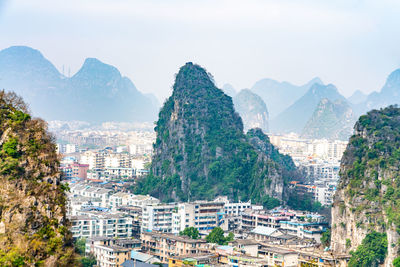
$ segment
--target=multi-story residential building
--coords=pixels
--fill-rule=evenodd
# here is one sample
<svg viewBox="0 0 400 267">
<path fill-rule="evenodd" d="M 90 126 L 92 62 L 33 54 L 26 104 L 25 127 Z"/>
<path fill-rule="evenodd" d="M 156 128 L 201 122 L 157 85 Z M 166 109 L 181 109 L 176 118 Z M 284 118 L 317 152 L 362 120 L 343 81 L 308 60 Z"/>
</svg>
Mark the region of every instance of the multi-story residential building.
<svg viewBox="0 0 400 267">
<path fill-rule="evenodd" d="M 223 202 L 224 204 L 224 212 L 226 216 L 238 216 L 247 209 L 251 209 L 252 208 L 251 201 L 245 202 L 231 203 L 226 196 L 222 196 L 224 197 L 218 197 L 213 201 L 218 202 Z"/>
<path fill-rule="evenodd" d="M 84 238 L 104 236 L 104 237 L 127 238 L 133 236 L 133 227 L 134 223 L 133 218 L 125 214 L 119 213 L 101 212 L 85 211 L 81 211 L 79 215 L 70 217 L 71 225 L 72 223 L 71 231 L 74 238 Z"/>
<path fill-rule="evenodd" d="M 154 230 L 168 233 L 172 232 L 173 226 L 173 213 L 177 213 L 177 204 L 160 204 L 158 205 L 152 205 L 143 207 L 142 220 L 142 228 L 141 226 L 142 231 L 154 231 Z"/>
<path fill-rule="evenodd" d="M 130 259 L 131 249 L 113 245 L 94 245 L 93 250 L 93 254 L 95 257 L 97 261 L 97 266 L 102 267 L 122 267 L 124 262 Z"/>
<path fill-rule="evenodd" d="M 111 209 L 115 209 L 120 206 L 125 206 L 130 205 L 130 200 L 132 196 L 132 194 L 123 192 L 118 192 L 110 196 L 109 201 L 109 205 Z"/>
<path fill-rule="evenodd" d="M 92 186 L 84 183 L 79 183 L 75 184 L 71 184 L 70 187 L 70 191 L 71 195 L 76 195 L 80 196 L 96 198 L 100 198 L 101 200 L 101 207 L 108 208 L 109 206 L 109 198 L 113 191 L 111 189 L 107 189 L 99 187 Z"/>
<path fill-rule="evenodd" d="M 69 216 L 73 216 L 77 215 L 83 210 L 90 207 L 100 207 L 102 203 L 101 199 L 100 198 L 96 198 L 80 196 L 72 196 L 68 193 L 68 202 L 67 215 Z"/>
<path fill-rule="evenodd" d="M 105 165 L 105 158 L 106 152 L 101 152 L 103 151 L 98 152 L 92 151 L 88 151 L 84 152 L 80 159 L 80 162 L 84 164 L 88 164 L 90 170 L 95 169 L 104 169 Z"/>
<path fill-rule="evenodd" d="M 104 167 L 107 168 L 130 168 L 132 167 L 131 162 L 131 155 L 130 155 L 127 153 L 113 153 L 105 155 L 104 162 Z"/>
<path fill-rule="evenodd" d="M 335 193 L 336 189 L 336 186 L 332 185 L 328 185 L 330 186 L 326 186 L 320 187 L 321 186 L 316 186 L 315 199 L 317 201 L 324 205 L 328 206 L 333 204 L 333 197 Z"/>
<path fill-rule="evenodd" d="M 279 247 L 274 247 L 262 244 L 260 244 L 258 252 L 258 256 L 266 260 L 268 264 L 267 266 L 298 266 L 298 252 L 293 250 L 281 248 Z"/>
<path fill-rule="evenodd" d="M 114 209 L 120 206 L 128 206 L 143 207 L 151 205 L 157 205 L 159 202 L 159 200 L 155 198 L 148 195 L 136 195 L 128 193 L 122 192 L 118 192 L 118 193 L 111 195 L 110 198 L 109 202 L 110 208 Z"/>
<path fill-rule="evenodd" d="M 161 261 L 167 263 L 169 258 L 173 256 L 176 256 L 192 254 L 192 255 L 204 253 L 208 253 L 209 249 L 209 245 L 205 240 L 201 239 L 192 239 L 188 237 L 156 232 L 144 232 L 141 234 L 142 246 L 142 250 L 147 253 L 151 254 L 161 259 Z"/>
<path fill-rule="evenodd" d="M 74 153 L 78 151 L 78 146 L 75 144 L 57 144 L 57 152 L 60 154 L 69 154 Z"/>
<path fill-rule="evenodd" d="M 197 266 L 217 266 L 218 262 L 218 254 L 194 254 L 196 255 L 188 254 L 190 255 L 178 256 L 171 256 L 169 259 L 168 266 L 171 267 L 178 267 Z"/>
<path fill-rule="evenodd" d="M 174 218 L 174 225 L 178 225 L 180 226 L 175 228 L 176 233 L 183 230 L 187 227 L 193 227 L 197 228 L 201 232 L 208 232 L 217 227 L 223 226 L 224 222 L 224 202 L 204 201 L 197 201 L 190 203 L 182 203 L 178 204 L 177 214 Z"/>
<path fill-rule="evenodd" d="M 300 238 L 304 239 L 309 238 L 309 239 L 313 239 L 318 243 L 322 242 L 320 240 L 322 233 L 326 231 L 327 223 L 313 222 L 288 221 L 282 221 L 280 222 L 281 226 L 280 230 L 284 231 L 289 234 L 294 235 Z"/>
<path fill-rule="evenodd" d="M 152 205 L 156 205 L 160 203 L 160 201 L 156 198 L 149 195 L 133 195 L 129 201 L 130 201 L 128 205 L 140 207 L 144 208 L 145 206 Z"/>
<path fill-rule="evenodd" d="M 136 175 L 136 171 L 134 168 L 126 167 L 106 167 L 104 171 L 104 175 L 106 180 L 123 179 L 131 179 L 135 177 Z"/>
<path fill-rule="evenodd" d="M 240 227 L 244 230 L 249 230 L 253 229 L 258 226 L 261 226 L 275 228 L 279 228 L 280 226 L 280 222 L 283 221 L 287 221 L 291 219 L 294 215 L 289 213 L 272 214 L 256 213 L 258 212 L 252 210 L 248 210 L 248 211 L 242 213 L 241 218 L 241 225 Z"/>
<path fill-rule="evenodd" d="M 74 163 L 65 165 L 60 167 L 61 172 L 62 171 L 64 178 L 69 178 L 76 177 L 82 179 L 87 179 L 87 171 L 89 167 L 89 165 L 87 164 L 82 164 L 75 162 Z"/>
</svg>

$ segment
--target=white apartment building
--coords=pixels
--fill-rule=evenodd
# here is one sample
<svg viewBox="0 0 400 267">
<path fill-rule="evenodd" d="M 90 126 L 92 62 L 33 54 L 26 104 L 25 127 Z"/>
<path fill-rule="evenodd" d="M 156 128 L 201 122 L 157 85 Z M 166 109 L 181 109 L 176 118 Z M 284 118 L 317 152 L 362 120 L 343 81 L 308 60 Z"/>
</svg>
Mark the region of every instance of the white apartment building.
<svg viewBox="0 0 400 267">
<path fill-rule="evenodd" d="M 108 208 L 109 206 L 109 198 L 112 193 L 112 190 L 98 187 L 94 187 L 86 184 L 73 184 L 71 185 L 70 186 L 70 193 L 73 195 L 88 197 L 101 199 L 101 207 Z"/>
<path fill-rule="evenodd" d="M 136 171 L 134 168 L 116 167 L 106 167 L 104 171 L 104 176 L 107 177 L 105 178 L 110 180 L 117 179 L 131 179 L 136 176 Z"/>
<path fill-rule="evenodd" d="M 133 236 L 133 219 L 129 216 L 122 213 L 98 212 L 89 211 L 87 212 L 82 211 L 79 215 L 75 216 L 71 216 L 70 219 L 72 225 L 71 230 L 73 238 L 86 238 L 97 237 L 101 236 L 115 238 L 128 238 Z"/>
<path fill-rule="evenodd" d="M 120 246 L 112 245 L 108 245 L 95 244 L 93 247 L 92 253 L 93 253 L 97 261 L 97 265 L 95 266 L 104 267 L 120 267 L 124 265 L 122 265 L 125 261 L 130 259 L 131 249 L 122 247 Z"/>
<path fill-rule="evenodd" d="M 159 204 L 160 201 L 157 199 L 148 195 L 136 195 L 128 193 L 123 192 L 119 192 L 110 196 L 109 204 L 111 209 L 115 209 L 120 206 L 134 206 L 143 208 L 144 207 L 150 205 L 155 205 Z"/>
<path fill-rule="evenodd" d="M 251 201 L 245 202 L 231 203 L 226 196 L 222 196 L 224 197 L 218 197 L 213 201 L 216 202 L 223 202 L 224 204 L 224 212 L 226 216 L 238 216 L 242 214 L 246 209 L 252 209 Z"/>
<path fill-rule="evenodd" d="M 131 168 L 131 155 L 130 155 L 127 153 L 110 153 L 112 154 L 105 155 L 104 164 L 105 167 L 112 168 Z"/>
<path fill-rule="evenodd" d="M 142 214 L 142 221 L 141 230 L 142 232 L 147 231 L 154 231 L 154 230 L 168 233 L 172 232 L 173 226 L 173 218 L 172 214 L 177 212 L 177 204 L 160 204 L 158 205 L 144 206 Z"/>
<path fill-rule="evenodd" d="M 198 201 L 190 203 L 182 203 L 178 204 L 177 212 L 176 216 L 173 216 L 173 224 L 175 227 L 174 231 L 177 233 L 184 230 L 187 227 L 193 227 L 197 228 L 200 232 L 207 233 L 216 227 L 227 228 L 227 224 L 225 224 L 224 202 L 206 201 Z"/>
<path fill-rule="evenodd" d="M 334 186 L 327 186 L 321 187 L 317 186 L 316 189 L 315 196 L 315 200 L 320 202 L 322 205 L 326 205 L 328 206 L 333 204 L 333 197 L 336 190 L 336 187 Z"/>
<path fill-rule="evenodd" d="M 96 206 L 100 207 L 102 205 L 102 201 L 100 198 L 96 198 L 79 196 L 73 196 L 69 194 L 68 198 L 68 202 L 67 215 L 70 216 L 74 216 L 78 215 L 81 210 L 90 207 Z"/>
<path fill-rule="evenodd" d="M 84 164 L 88 164 L 90 170 L 95 169 L 104 169 L 105 165 L 105 155 L 107 155 L 103 152 L 102 152 L 87 151 L 82 154 L 80 159 L 80 163 Z"/>
</svg>

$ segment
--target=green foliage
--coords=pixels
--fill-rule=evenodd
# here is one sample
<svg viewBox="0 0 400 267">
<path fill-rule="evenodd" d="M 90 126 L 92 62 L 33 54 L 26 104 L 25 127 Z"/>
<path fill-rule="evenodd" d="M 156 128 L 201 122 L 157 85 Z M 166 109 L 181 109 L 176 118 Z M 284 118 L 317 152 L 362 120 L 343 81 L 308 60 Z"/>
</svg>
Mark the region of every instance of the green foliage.
<svg viewBox="0 0 400 267">
<path fill-rule="evenodd" d="M 350 248 L 351 246 L 351 240 L 347 238 L 346 241 L 346 248 Z"/>
<path fill-rule="evenodd" d="M 21 123 L 26 121 L 30 119 L 31 118 L 30 115 L 19 110 L 14 111 L 16 112 L 10 114 L 10 116 L 11 120 L 17 123 Z"/>
<path fill-rule="evenodd" d="M 272 209 L 279 206 L 282 203 L 279 200 L 273 197 L 271 197 L 268 195 L 264 195 L 262 198 L 262 204 L 265 209 Z"/>
<path fill-rule="evenodd" d="M 224 236 L 224 231 L 219 227 L 215 227 L 206 237 L 206 241 L 209 243 L 215 243 L 220 245 L 224 245 L 233 240 L 234 238 L 234 237 L 233 233 L 229 233 L 227 237 Z"/>
<path fill-rule="evenodd" d="M 320 240 L 323 245 L 327 247 L 329 247 L 331 242 L 331 233 L 330 229 L 327 229 L 321 236 Z"/>
<path fill-rule="evenodd" d="M 86 257 L 82 257 L 80 258 L 80 262 L 82 266 L 83 267 L 91 267 L 97 264 L 96 257 L 95 259 L 94 255 L 90 254 L 90 255 Z"/>
<path fill-rule="evenodd" d="M 268 137 L 259 130 L 249 131 L 248 135 L 244 135 L 242 120 L 234 110 L 232 100 L 216 87 L 205 70 L 198 66 L 189 63 L 182 67 L 177 75 L 172 96 L 167 99 L 159 113 L 159 117 L 155 127 L 157 135 L 150 174 L 136 184 L 134 191 L 138 194 L 150 194 L 164 201 L 174 200 L 203 199 L 211 200 L 219 195 L 226 195 L 236 201 L 241 200 L 245 201 L 250 199 L 255 203 L 261 203 L 270 208 L 275 207 L 280 204 L 276 197 L 265 196 L 265 191 L 272 185 L 272 179 L 278 179 L 287 181 L 294 176 L 296 168 L 291 158 L 280 154 L 269 141 Z"/>
<path fill-rule="evenodd" d="M 17 248 L 11 248 L 10 250 L 6 252 L 2 250 L 0 250 L 0 266 L 14 266 L 12 267 L 26 266 L 25 258 L 21 255 Z"/>
<path fill-rule="evenodd" d="M 392 265 L 393 263 L 393 267 L 400 267 L 400 257 L 398 257 L 394 259 Z"/>
<path fill-rule="evenodd" d="M 287 207 L 288 206 L 293 209 L 314 212 L 319 212 L 322 210 L 322 206 L 320 202 L 314 200 L 312 195 L 309 193 L 299 192 L 296 190 L 290 190 L 288 194 L 289 195 L 287 203 Z"/>
<path fill-rule="evenodd" d="M 76 240 L 75 239 L 74 245 L 76 253 L 77 253 L 83 256 L 85 255 L 86 240 L 85 238 L 81 238 Z"/>
<path fill-rule="evenodd" d="M 2 149 L 2 154 L 15 158 L 19 155 L 17 147 L 18 145 L 18 139 L 14 137 L 11 137 L 3 144 Z"/>
<path fill-rule="evenodd" d="M 199 232 L 197 228 L 193 227 L 188 227 L 186 228 L 178 234 L 182 236 L 187 236 L 193 239 L 197 239 L 201 236 L 199 236 Z"/>
<path fill-rule="evenodd" d="M 379 233 L 374 231 L 366 235 L 361 244 L 355 252 L 351 252 L 352 257 L 348 263 L 348 267 L 360 267 L 369 266 L 373 267 L 383 263 L 386 256 L 387 252 L 388 243 L 386 233 Z"/>
</svg>

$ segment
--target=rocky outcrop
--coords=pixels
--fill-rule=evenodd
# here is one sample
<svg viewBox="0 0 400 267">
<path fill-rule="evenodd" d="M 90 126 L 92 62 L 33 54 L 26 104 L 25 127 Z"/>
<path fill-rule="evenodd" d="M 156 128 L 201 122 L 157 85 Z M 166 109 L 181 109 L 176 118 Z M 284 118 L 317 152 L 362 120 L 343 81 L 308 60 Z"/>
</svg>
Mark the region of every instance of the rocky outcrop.
<svg viewBox="0 0 400 267">
<path fill-rule="evenodd" d="M 46 124 L 42 120 L 30 118 L 25 105 L 16 94 L 0 92 L 0 220 L 0 266 L 74 266 L 74 260 L 72 238 L 68 229 L 69 225 L 65 216 L 66 212 L 66 197 L 64 193 L 65 187 L 60 182 L 59 163 L 52 137 L 46 131 Z"/>
<path fill-rule="evenodd" d="M 374 110 L 361 117 L 355 125 L 355 133 L 351 138 L 341 162 L 340 181 L 334 200 L 332 211 L 332 237 L 331 244 L 335 253 L 348 253 L 357 249 L 367 235 L 373 232 L 385 233 L 387 240 L 387 255 L 384 262 L 385 266 L 391 266 L 392 261 L 398 256 L 400 224 L 400 207 L 399 203 L 400 181 L 399 171 L 400 155 L 400 109 L 396 107 L 389 107 L 381 110 Z"/>
<path fill-rule="evenodd" d="M 323 99 L 327 99 L 333 102 L 338 100 L 345 101 L 346 99 L 340 94 L 338 90 L 333 84 L 323 85 L 316 83 L 315 82 L 305 94 L 294 103 L 281 113 L 277 116 L 271 121 L 270 126 L 272 132 L 276 132 L 287 133 L 292 132 L 301 133 L 309 119 L 311 118 L 315 110 L 321 101 Z"/>
<path fill-rule="evenodd" d="M 267 107 L 263 100 L 259 96 L 247 89 L 242 89 L 233 99 L 234 107 L 241 117 L 243 121 L 244 129 L 246 131 L 252 128 L 260 128 L 263 132 L 267 133 L 269 131 L 268 122 L 269 119 Z"/>
<path fill-rule="evenodd" d="M 139 193 L 150 193 L 159 197 L 164 200 L 180 200 L 211 199 L 218 195 L 226 195 L 235 200 L 246 200 L 251 199 L 258 203 L 274 203 L 278 205 L 283 198 L 285 189 L 284 185 L 290 176 L 283 170 L 288 166 L 282 166 L 272 156 L 280 155 L 272 146 L 266 136 L 259 130 L 255 131 L 253 135 L 247 137 L 243 132 L 242 120 L 233 108 L 232 99 L 216 87 L 205 70 L 199 66 L 188 62 L 180 70 L 176 77 L 172 95 L 165 103 L 159 114 L 159 118 L 155 128 L 157 135 L 152 161 L 151 174 L 145 179 L 139 183 L 137 188 Z"/>
<path fill-rule="evenodd" d="M 346 100 L 338 100 L 333 102 L 325 98 L 321 100 L 310 119 L 308 121 L 302 132 L 302 138 L 319 139 L 324 139 L 322 138 L 337 140 L 347 140 L 352 134 L 353 130 L 353 126 L 356 120 L 352 109 Z"/>
</svg>

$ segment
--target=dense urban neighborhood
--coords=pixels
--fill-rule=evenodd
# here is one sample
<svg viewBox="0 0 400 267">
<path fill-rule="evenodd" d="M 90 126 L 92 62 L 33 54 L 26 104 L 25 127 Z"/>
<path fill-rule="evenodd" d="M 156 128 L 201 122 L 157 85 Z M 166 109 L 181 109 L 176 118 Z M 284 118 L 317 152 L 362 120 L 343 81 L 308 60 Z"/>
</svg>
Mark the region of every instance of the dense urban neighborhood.
<svg viewBox="0 0 400 267">
<path fill-rule="evenodd" d="M 85 242 L 84 256 L 93 258 L 99 266 L 155 266 L 160 263 L 172 266 L 330 266 L 344 264 L 350 256 L 345 254 L 340 257 L 332 256 L 327 238 L 329 232 L 329 214 L 320 214 L 316 211 L 303 211 L 290 209 L 283 205 L 269 209 L 251 202 L 232 202 L 225 196 L 220 196 L 212 200 L 202 200 L 183 202 L 164 203 L 152 196 L 134 194 L 131 190 L 137 179 L 148 173 L 152 150 L 151 146 L 155 136 L 145 132 L 135 131 L 126 135 L 135 136 L 134 140 L 128 138 L 116 146 L 110 146 L 104 141 L 96 144 L 104 149 L 85 149 L 85 143 L 66 143 L 57 145 L 59 153 L 62 154 L 61 169 L 64 175 L 63 183 L 68 184 L 68 217 L 72 225 L 71 231 L 75 242 Z M 295 190 L 312 196 L 313 200 L 323 206 L 331 206 L 339 177 L 340 159 L 348 142 L 340 141 L 302 139 L 293 133 L 289 135 L 270 135 L 271 142 L 283 153 L 291 155 L 295 163 L 304 175 L 303 182 L 293 180 L 290 185 Z M 99 132 L 98 136 L 91 133 L 91 140 L 106 140 L 106 134 Z M 64 132 L 62 137 L 75 140 L 68 135 L 76 136 L 76 132 Z M 112 137 L 115 133 L 108 133 L 108 138 Z M 221 235 L 215 239 L 210 238 L 215 235 Z M 81 132 L 82 137 L 88 133 Z"/>
</svg>

